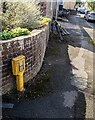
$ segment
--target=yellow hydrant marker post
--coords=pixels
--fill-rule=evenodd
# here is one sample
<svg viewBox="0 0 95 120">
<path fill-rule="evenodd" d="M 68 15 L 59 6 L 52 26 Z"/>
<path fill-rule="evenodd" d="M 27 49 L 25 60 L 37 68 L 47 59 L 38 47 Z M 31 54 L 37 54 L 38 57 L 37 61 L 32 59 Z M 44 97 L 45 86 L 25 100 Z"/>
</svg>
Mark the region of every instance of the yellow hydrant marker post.
<svg viewBox="0 0 95 120">
<path fill-rule="evenodd" d="M 16 78 L 17 90 L 21 92 L 24 90 L 24 85 L 23 78 L 23 74 L 19 74 L 21 75 L 17 75 Z"/>
<path fill-rule="evenodd" d="M 12 67 L 13 75 L 16 75 L 16 80 L 17 90 L 21 92 L 24 90 L 24 85 L 23 76 L 25 69 L 25 56 L 21 55 L 15 58 L 13 58 L 12 63 Z"/>
</svg>

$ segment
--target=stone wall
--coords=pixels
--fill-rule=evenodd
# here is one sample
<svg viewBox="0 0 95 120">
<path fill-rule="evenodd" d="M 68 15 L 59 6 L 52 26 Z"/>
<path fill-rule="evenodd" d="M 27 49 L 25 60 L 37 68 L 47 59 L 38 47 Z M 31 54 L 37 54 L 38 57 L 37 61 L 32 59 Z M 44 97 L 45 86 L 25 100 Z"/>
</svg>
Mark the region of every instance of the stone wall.
<svg viewBox="0 0 95 120">
<path fill-rule="evenodd" d="M 25 56 L 26 68 L 24 75 L 24 82 L 26 82 L 32 79 L 39 71 L 42 65 L 43 60 L 46 49 L 47 41 L 48 43 L 49 33 L 49 25 L 39 30 L 33 30 L 31 33 L 31 35 L 15 38 L 11 40 L 4 41 L 0 41 L 0 56 L 3 56 L 1 57 L 0 58 L 0 83 L 2 80 L 2 85 L 0 85 L 0 89 L 2 90 L 2 94 L 4 94 L 9 91 L 16 87 L 15 82 L 15 76 L 13 76 L 12 69 L 12 65 L 11 63 L 13 58 L 18 56 L 19 55 L 23 55 Z"/>
</svg>

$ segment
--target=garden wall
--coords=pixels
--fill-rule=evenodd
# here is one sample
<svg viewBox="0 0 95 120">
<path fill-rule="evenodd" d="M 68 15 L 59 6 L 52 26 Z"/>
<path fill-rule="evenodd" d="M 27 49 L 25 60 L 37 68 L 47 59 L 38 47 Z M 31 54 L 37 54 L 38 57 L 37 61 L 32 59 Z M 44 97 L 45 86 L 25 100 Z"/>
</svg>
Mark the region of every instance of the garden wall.
<svg viewBox="0 0 95 120">
<path fill-rule="evenodd" d="M 15 38 L 11 40 L 4 41 L 0 41 L 0 55 L 2 58 L 0 57 L 0 83 L 2 80 L 2 85 L 0 85 L 0 89 L 1 89 L 3 94 L 11 90 L 15 87 L 16 87 L 15 82 L 15 76 L 13 76 L 12 71 L 12 66 L 11 62 L 13 58 L 18 56 L 19 55 L 24 55 L 26 59 L 25 58 L 26 66 L 25 64 L 26 68 L 24 75 L 24 82 L 26 82 L 30 80 L 32 80 L 32 78 L 36 76 L 36 75 L 39 71 L 42 65 L 43 60 L 47 44 L 49 36 L 49 25 L 39 30 L 33 30 L 31 33 L 31 35 Z"/>
</svg>

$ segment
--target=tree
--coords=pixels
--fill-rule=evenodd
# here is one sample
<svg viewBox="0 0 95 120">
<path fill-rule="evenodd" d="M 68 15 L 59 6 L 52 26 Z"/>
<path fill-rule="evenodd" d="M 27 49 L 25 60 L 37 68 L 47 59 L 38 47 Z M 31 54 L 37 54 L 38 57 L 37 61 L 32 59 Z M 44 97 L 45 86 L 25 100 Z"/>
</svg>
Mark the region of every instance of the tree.
<svg viewBox="0 0 95 120">
<path fill-rule="evenodd" d="M 86 3 L 87 8 L 91 10 L 95 11 L 95 0 L 88 0 Z"/>
</svg>

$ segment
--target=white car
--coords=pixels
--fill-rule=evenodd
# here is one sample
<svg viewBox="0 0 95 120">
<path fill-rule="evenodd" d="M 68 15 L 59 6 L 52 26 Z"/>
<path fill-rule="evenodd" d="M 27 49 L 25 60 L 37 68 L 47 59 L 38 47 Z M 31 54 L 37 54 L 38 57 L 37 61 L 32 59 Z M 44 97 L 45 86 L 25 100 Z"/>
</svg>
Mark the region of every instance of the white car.
<svg viewBox="0 0 95 120">
<path fill-rule="evenodd" d="M 78 7 L 77 11 L 83 14 L 85 13 L 86 8 L 84 7 Z"/>
<path fill-rule="evenodd" d="M 89 13 L 85 14 L 85 18 L 87 21 L 92 20 L 90 21 L 95 21 L 95 12 L 87 12 Z"/>
<path fill-rule="evenodd" d="M 84 17 L 85 19 L 86 15 L 90 13 L 91 11 L 90 10 L 86 10 L 85 13 Z"/>
</svg>

